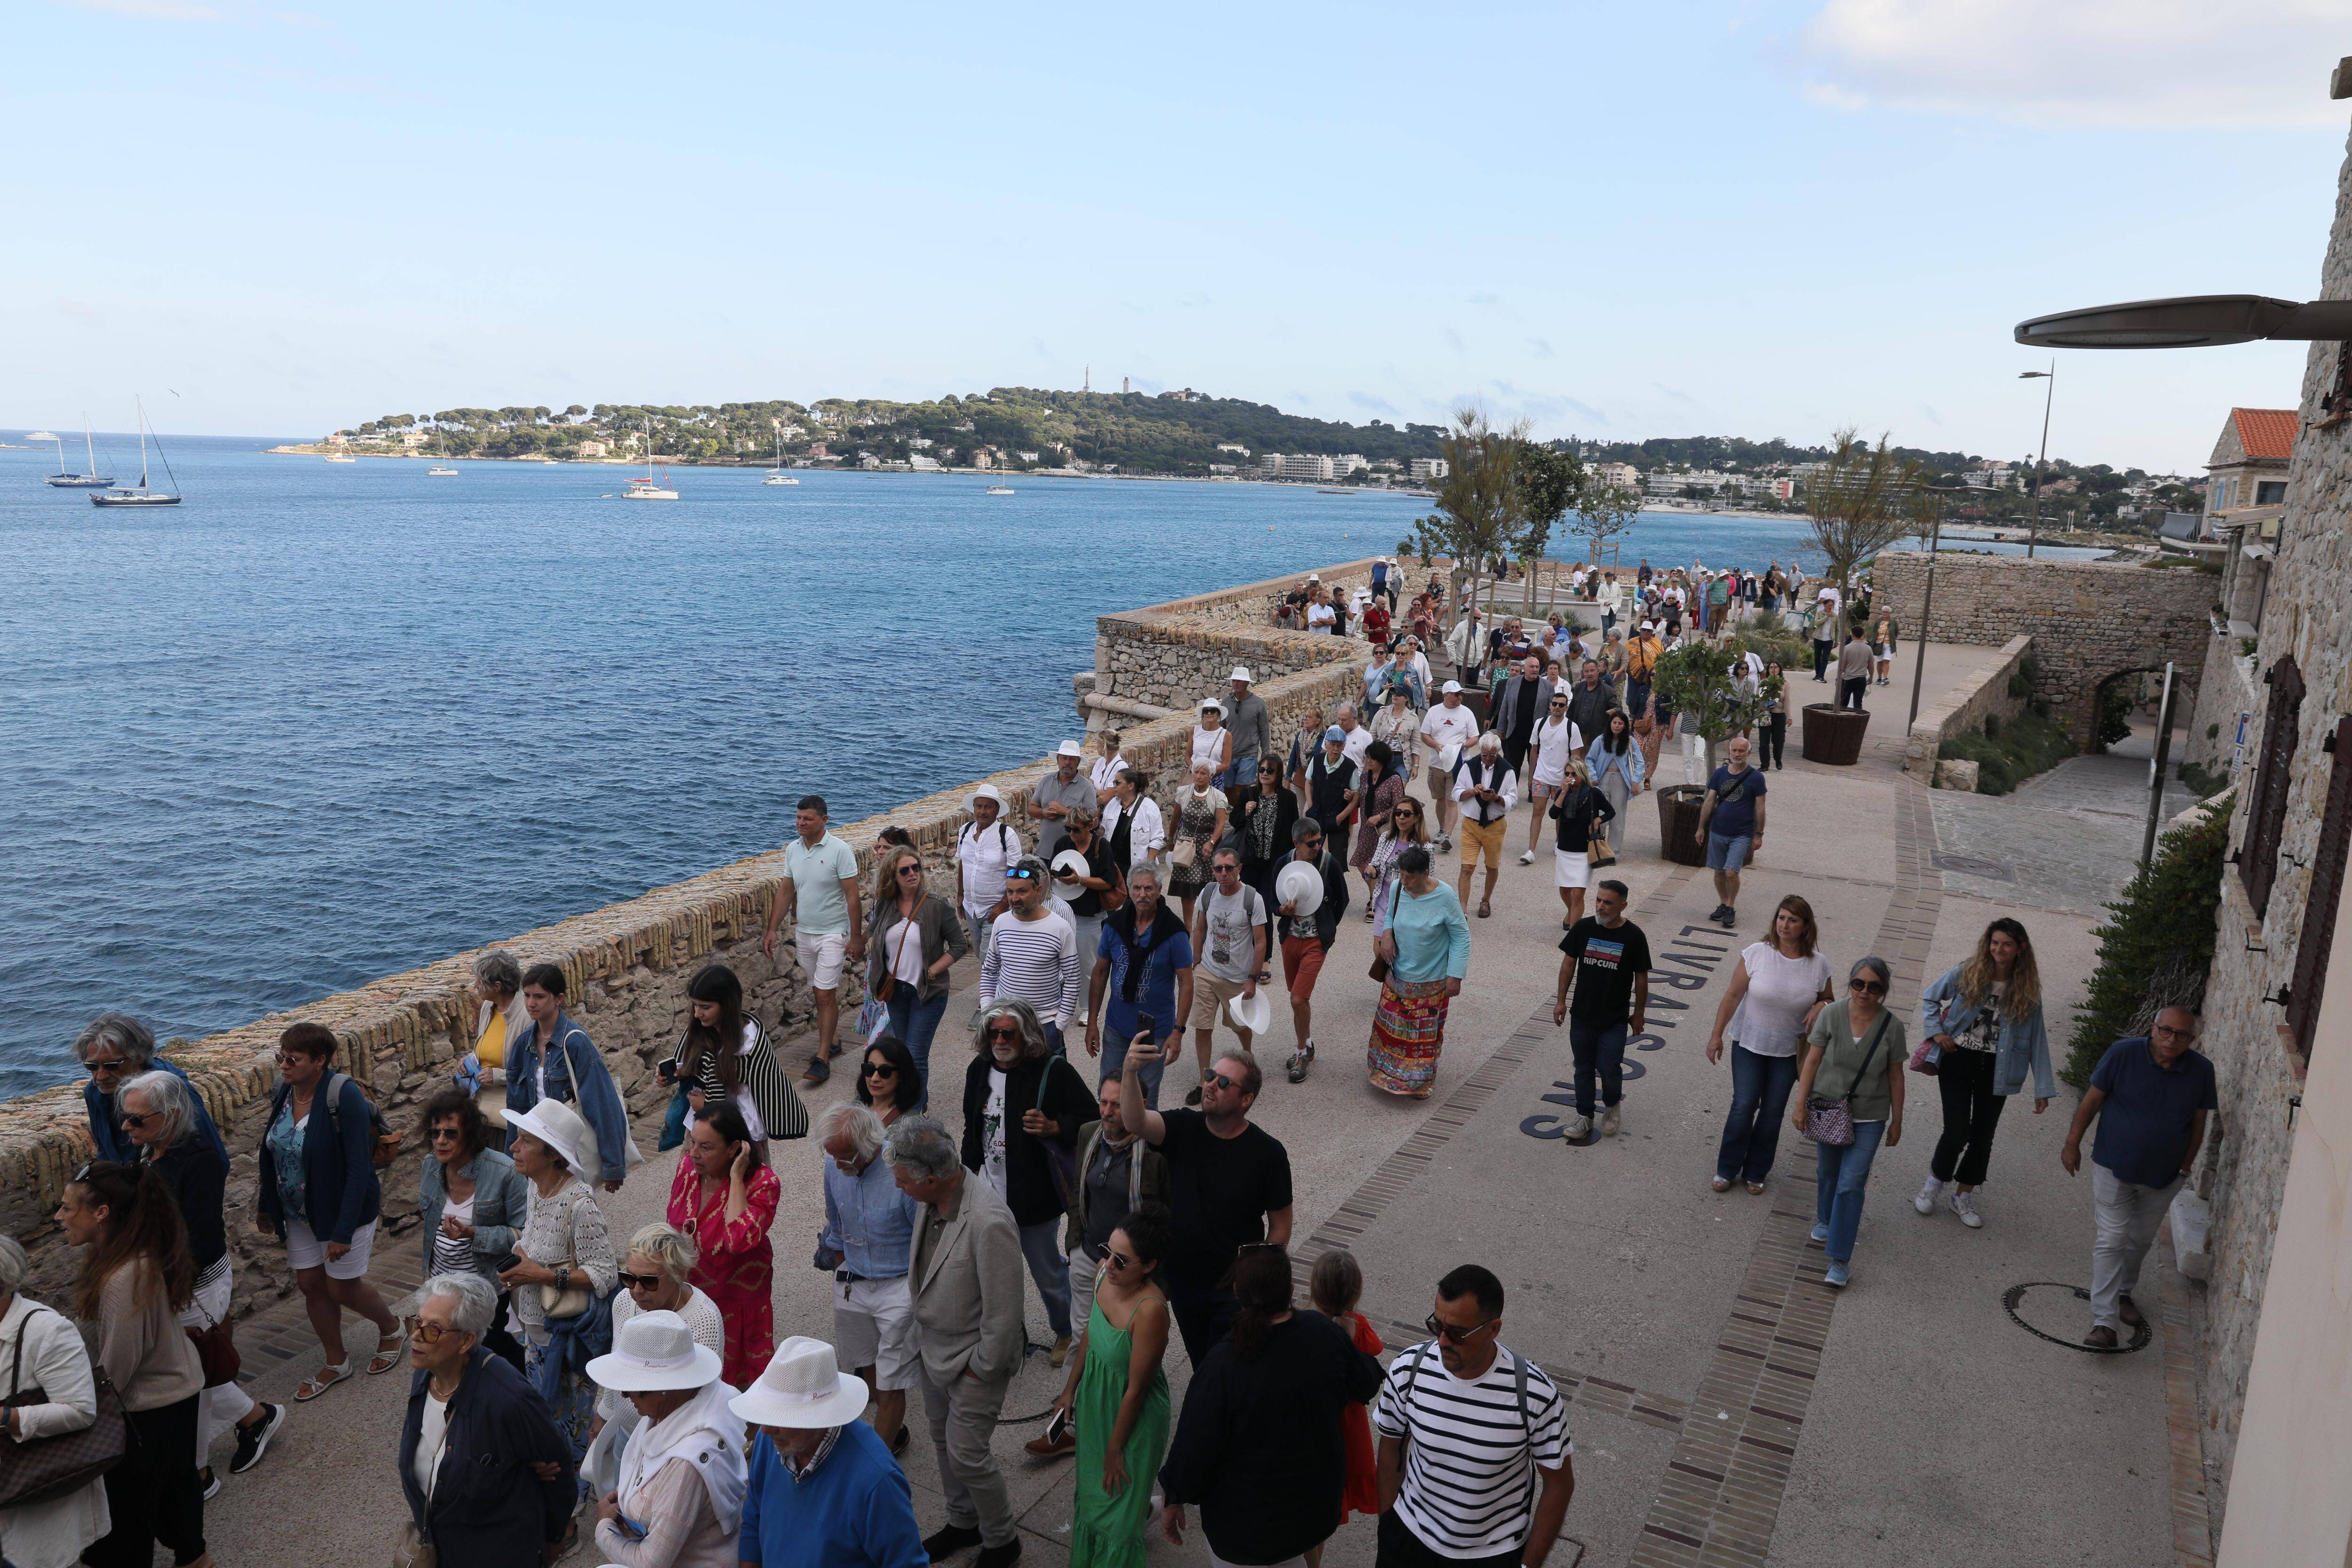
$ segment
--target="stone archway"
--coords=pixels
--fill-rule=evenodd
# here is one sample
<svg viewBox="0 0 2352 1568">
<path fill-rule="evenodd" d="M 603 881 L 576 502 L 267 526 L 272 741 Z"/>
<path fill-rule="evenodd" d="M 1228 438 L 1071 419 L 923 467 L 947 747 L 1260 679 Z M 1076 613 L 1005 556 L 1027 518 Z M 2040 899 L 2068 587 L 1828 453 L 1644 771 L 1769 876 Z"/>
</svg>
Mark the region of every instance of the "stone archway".
<svg viewBox="0 0 2352 1568">
<path fill-rule="evenodd" d="M 2157 700 L 2160 704 L 2160 679 L 2164 667 L 2143 665 L 2112 671 L 2088 682 L 2080 701 L 2081 714 L 2067 720 L 2069 731 L 2075 735 L 2079 747 L 2086 752 L 2105 750 L 2096 738 L 2104 697 L 2116 682 L 2156 677 Z M 2186 727 L 2195 710 L 2199 670 L 2193 667 L 2185 668 L 2174 662 L 2175 694 L 2172 717 L 2175 732 L 2178 736 Z M 2178 762 L 2181 753 L 2176 753 L 2173 761 Z"/>
</svg>

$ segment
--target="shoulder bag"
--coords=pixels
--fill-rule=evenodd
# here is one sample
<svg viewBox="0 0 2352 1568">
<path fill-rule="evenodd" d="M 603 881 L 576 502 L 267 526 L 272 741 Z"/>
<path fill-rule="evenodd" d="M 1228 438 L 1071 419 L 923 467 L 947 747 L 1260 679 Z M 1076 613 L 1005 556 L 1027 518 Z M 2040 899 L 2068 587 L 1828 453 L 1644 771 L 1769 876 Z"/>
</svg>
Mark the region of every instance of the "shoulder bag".
<svg viewBox="0 0 2352 1568">
<path fill-rule="evenodd" d="M 1376 983 L 1384 983 L 1391 970 L 1391 962 L 1379 952 L 1376 940 L 1374 957 L 1368 970 L 1368 976 Z M 1392 891 L 1390 926 L 1392 931 L 1394 919 L 1401 900 L 1402 879 L 1400 873 Z"/>
<path fill-rule="evenodd" d="M 0 1441 L 0 1510 L 11 1510 L 65 1498 L 110 1472 L 125 1458 L 131 1439 L 124 1405 L 102 1365 L 91 1363 L 97 1412 L 91 1426 L 79 1431 L 23 1441 Z M 34 1306 L 21 1323 L 12 1362 L 10 1390 L 0 1410 L 52 1403 L 43 1388 L 21 1384 L 24 1342 L 33 1311 L 55 1311 L 44 1306 Z"/>
<path fill-rule="evenodd" d="M 1056 1197 L 1066 1213 L 1074 1209 L 1079 1186 L 1079 1164 L 1075 1148 L 1065 1149 L 1057 1139 L 1041 1137 L 1037 1140 L 1044 1151 L 1048 1172 Z M 1047 1057 L 1032 1108 L 1043 1112 L 1046 1090 L 1056 1065 L 1068 1066 L 1066 1058 Z"/>
<path fill-rule="evenodd" d="M 560 1289 L 552 1281 L 540 1285 L 543 1318 L 550 1321 L 562 1321 L 576 1318 L 586 1312 L 593 1302 L 590 1278 L 579 1264 L 572 1240 L 574 1216 L 580 1201 L 594 1201 L 583 1192 L 575 1197 L 566 1215 L 566 1252 L 562 1260 L 549 1267 L 560 1275 L 570 1269 L 577 1281 L 567 1289 Z"/>
<path fill-rule="evenodd" d="M 1891 1015 L 1891 1009 L 1882 1009 L 1881 1017 L 1871 1032 L 1867 1049 L 1843 1097 L 1832 1100 L 1817 1096 L 1809 1098 L 1806 1112 L 1805 1137 L 1818 1143 L 1839 1147 L 1851 1146 L 1855 1141 L 1850 1104 L 1860 1079 L 1874 1059 Z"/>
</svg>

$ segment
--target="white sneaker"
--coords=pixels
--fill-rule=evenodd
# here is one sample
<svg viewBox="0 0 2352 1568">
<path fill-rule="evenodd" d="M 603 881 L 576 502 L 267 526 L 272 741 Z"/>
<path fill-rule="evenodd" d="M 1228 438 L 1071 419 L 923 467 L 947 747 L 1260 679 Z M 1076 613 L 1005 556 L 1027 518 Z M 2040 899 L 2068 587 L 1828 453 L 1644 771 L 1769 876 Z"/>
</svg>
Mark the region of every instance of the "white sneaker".
<svg viewBox="0 0 2352 1568">
<path fill-rule="evenodd" d="M 1605 1137 L 1617 1136 L 1621 1130 L 1621 1111 L 1618 1106 L 1609 1106 L 1604 1108 L 1600 1125 L 1601 1135 Z"/>
<path fill-rule="evenodd" d="M 1942 1195 L 1944 1184 L 1931 1175 L 1923 1185 L 1914 1201 L 1914 1208 L 1922 1215 L 1932 1215 L 1936 1202 Z"/>
<path fill-rule="evenodd" d="M 1949 1205 L 1953 1212 L 1959 1216 L 1964 1225 L 1971 1228 L 1982 1228 L 1984 1221 L 1975 1205 L 1972 1193 L 1956 1191 L 1952 1196 Z"/>
<path fill-rule="evenodd" d="M 1591 1118 L 1580 1114 L 1572 1118 L 1566 1126 L 1564 1136 L 1568 1142 L 1576 1142 L 1582 1141 L 1591 1132 L 1593 1123 Z"/>
<path fill-rule="evenodd" d="M 1525 866 L 1532 865 L 1535 858 L 1532 849 L 1522 853 L 1518 859 L 1518 864 Z"/>
</svg>

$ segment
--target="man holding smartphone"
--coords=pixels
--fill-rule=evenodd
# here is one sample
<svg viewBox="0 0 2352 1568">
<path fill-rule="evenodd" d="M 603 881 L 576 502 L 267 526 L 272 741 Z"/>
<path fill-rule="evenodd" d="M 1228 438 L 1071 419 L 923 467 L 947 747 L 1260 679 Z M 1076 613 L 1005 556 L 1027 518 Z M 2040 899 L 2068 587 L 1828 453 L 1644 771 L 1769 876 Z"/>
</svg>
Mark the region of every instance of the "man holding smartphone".
<svg viewBox="0 0 2352 1568">
<path fill-rule="evenodd" d="M 1105 1079 L 1119 1072 L 1132 1041 L 1144 1036 L 1161 1049 L 1161 1061 L 1145 1068 L 1139 1092 L 1156 1106 L 1164 1061 L 1171 1058 L 1181 1024 L 1192 1007 L 1194 952 L 1184 923 L 1165 905 L 1157 868 L 1147 860 L 1130 868 L 1128 904 L 1105 917 L 1091 976 L 1086 1044 L 1089 1056 L 1101 1055 Z"/>
</svg>

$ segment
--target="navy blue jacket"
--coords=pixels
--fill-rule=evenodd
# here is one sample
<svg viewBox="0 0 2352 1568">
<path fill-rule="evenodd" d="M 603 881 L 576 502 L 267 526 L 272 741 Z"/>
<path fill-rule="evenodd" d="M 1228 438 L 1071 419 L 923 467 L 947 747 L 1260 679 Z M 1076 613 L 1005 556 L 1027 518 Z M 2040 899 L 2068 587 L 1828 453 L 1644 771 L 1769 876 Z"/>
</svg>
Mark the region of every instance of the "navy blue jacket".
<svg viewBox="0 0 2352 1568">
<path fill-rule="evenodd" d="M 373 1162 L 373 1138 L 370 1103 L 355 1079 L 346 1079 L 341 1098 L 330 1115 L 322 1103 L 327 1079 L 322 1077 L 304 1131 L 303 1164 L 307 1181 L 305 1199 L 310 1230 L 320 1242 L 350 1244 L 358 1229 L 379 1216 L 381 1188 Z M 274 1125 L 291 1093 L 282 1082 L 274 1092 L 258 1150 L 258 1208 L 283 1239 L 286 1232 L 274 1156 L 268 1140 L 268 1128 Z"/>
<path fill-rule="evenodd" d="M 119 1163 L 136 1163 L 141 1152 L 123 1132 L 114 1096 L 101 1096 L 93 1080 L 83 1085 L 83 1094 L 97 1159 Z M 205 1142 L 226 1165 L 229 1159 L 202 1097 L 191 1088 L 197 1137 Z M 187 1082 L 187 1073 L 175 1064 L 158 1055 L 150 1059 L 150 1068 L 170 1072 Z"/>
<path fill-rule="evenodd" d="M 540 1397 L 512 1366 L 478 1344 L 449 1406 L 446 1445 L 429 1505 L 414 1472 L 431 1373 L 414 1372 L 399 1450 L 397 1474 L 412 1519 L 426 1542 L 436 1548 L 438 1568 L 512 1568 L 543 1562 L 546 1545 L 562 1539 L 576 1499 L 575 1462 L 570 1446 Z M 541 1481 L 529 1466 L 549 1460 L 562 1466 L 556 1480 Z"/>
</svg>

